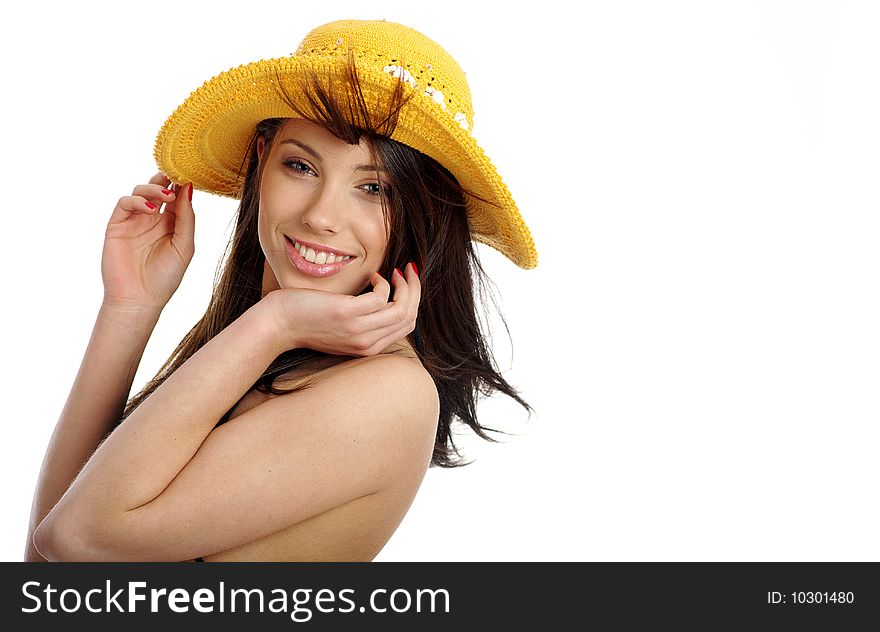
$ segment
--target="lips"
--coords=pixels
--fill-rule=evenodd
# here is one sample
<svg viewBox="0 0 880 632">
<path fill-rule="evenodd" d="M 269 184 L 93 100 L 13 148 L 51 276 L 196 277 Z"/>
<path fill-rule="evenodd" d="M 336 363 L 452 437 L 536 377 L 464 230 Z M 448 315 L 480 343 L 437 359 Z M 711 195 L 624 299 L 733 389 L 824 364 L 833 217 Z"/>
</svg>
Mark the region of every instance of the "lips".
<svg viewBox="0 0 880 632">
<path fill-rule="evenodd" d="M 296 247 L 294 243 L 289 237 L 285 236 L 285 245 L 288 257 L 294 267 L 303 274 L 314 277 L 327 277 L 335 275 L 357 257 L 318 245 L 319 251 L 327 256 L 332 256 L 337 259 L 341 257 L 349 257 L 332 263 L 321 263 L 308 261 Z M 310 247 L 312 251 L 316 251 L 312 244 L 297 241 L 303 248 Z"/>
</svg>

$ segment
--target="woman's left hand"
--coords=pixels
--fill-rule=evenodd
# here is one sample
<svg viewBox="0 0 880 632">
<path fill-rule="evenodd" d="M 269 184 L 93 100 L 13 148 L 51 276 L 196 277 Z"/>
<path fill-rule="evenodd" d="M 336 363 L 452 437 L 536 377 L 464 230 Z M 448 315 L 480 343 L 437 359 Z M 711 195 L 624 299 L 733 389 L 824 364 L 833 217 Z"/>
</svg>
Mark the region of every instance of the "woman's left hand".
<svg viewBox="0 0 880 632">
<path fill-rule="evenodd" d="M 379 354 L 390 345 L 406 337 L 415 329 L 421 290 L 418 274 L 411 264 L 405 267 L 405 273 L 393 272 L 391 279 L 394 289 L 393 301 L 388 302 L 392 286 L 376 272 L 370 280 L 374 290 L 358 296 L 301 288 L 283 288 L 270 292 L 264 298 L 274 317 L 277 344 L 280 352 L 296 348 L 308 348 L 327 353 L 340 355 L 369 356 Z"/>
</svg>

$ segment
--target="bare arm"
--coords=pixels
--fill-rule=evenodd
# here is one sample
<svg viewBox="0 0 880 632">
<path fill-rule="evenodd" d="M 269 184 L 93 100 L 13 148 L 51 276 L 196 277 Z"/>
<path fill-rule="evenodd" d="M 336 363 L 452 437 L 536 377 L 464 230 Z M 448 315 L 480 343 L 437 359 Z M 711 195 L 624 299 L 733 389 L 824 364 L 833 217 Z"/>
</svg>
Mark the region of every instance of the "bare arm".
<svg viewBox="0 0 880 632">
<path fill-rule="evenodd" d="M 147 184 L 136 186 L 130 195 L 119 199 L 107 225 L 101 263 L 104 297 L 82 364 L 51 439 L 43 462 L 32 506 L 24 560 L 44 561 L 34 540 L 40 523 L 63 497 L 71 482 L 121 415 L 145 347 L 162 310 L 177 288 L 193 254 L 194 216 L 188 195 L 178 196 L 182 189 L 176 185 L 169 191 L 170 180 L 161 172 L 154 175 Z"/>
<path fill-rule="evenodd" d="M 127 310 L 102 303 L 80 368 L 50 441 L 42 464 L 32 505 L 24 561 L 46 561 L 33 545 L 33 535 L 37 527 L 62 496 L 97 446 L 110 430 L 121 415 L 144 350 L 159 316 L 158 312 L 150 310 Z"/>
<path fill-rule="evenodd" d="M 83 554 L 81 537 L 86 532 L 98 542 L 125 537 L 127 521 L 131 519 L 131 511 L 158 497 L 192 458 L 220 418 L 252 385 L 279 352 L 274 347 L 276 336 L 260 312 L 263 305 L 258 303 L 200 349 L 139 406 L 113 434 L 104 441 L 36 531 L 35 545 L 47 559 L 71 559 Z M 69 546 L 76 550 L 52 550 Z M 44 529 L 54 534 L 46 537 Z"/>
<path fill-rule="evenodd" d="M 363 318 L 372 336 L 353 336 L 365 348 L 377 353 L 412 327 L 411 314 L 417 292 L 410 289 L 401 274 L 393 279 L 398 290 L 394 303 L 387 303 L 389 284 L 376 275 L 374 293 L 357 297 L 305 290 L 277 291 L 269 294 L 211 340 L 169 377 L 98 449 L 34 534 L 35 546 L 47 559 L 77 561 L 155 561 L 187 559 L 246 543 L 378 490 L 400 478 L 401 464 L 420 464 L 423 471 L 431 457 L 438 407 L 436 390 L 430 377 L 418 363 L 389 356 L 357 359 L 304 392 L 269 400 L 215 430 L 216 421 L 247 391 L 280 351 L 301 346 L 302 340 L 279 337 L 279 314 L 291 315 L 293 327 L 280 329 L 301 334 L 304 320 L 325 323 L 329 312 L 319 310 L 314 302 L 325 301 L 331 313 L 347 309 L 365 314 L 345 320 L 349 323 Z M 376 327 L 380 322 L 400 322 L 396 325 Z M 410 271 L 410 282 L 417 284 L 416 274 Z M 347 346 L 350 336 L 338 334 Z M 288 306 L 284 295 L 295 301 Z"/>
</svg>

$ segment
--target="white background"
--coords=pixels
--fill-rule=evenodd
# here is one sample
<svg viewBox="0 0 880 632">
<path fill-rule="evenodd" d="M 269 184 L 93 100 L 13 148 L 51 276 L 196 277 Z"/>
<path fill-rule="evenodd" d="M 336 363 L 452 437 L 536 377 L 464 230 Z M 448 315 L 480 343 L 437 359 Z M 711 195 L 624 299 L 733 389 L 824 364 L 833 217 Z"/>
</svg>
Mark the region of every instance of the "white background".
<svg viewBox="0 0 880 632">
<path fill-rule="evenodd" d="M 878 172 L 880 165 L 880 9 L 870 2 L 432 2 L 249 2 L 237 3 L 17 3 L 4 10 L 0 34 L 2 132 L 3 418 L 1 560 L 22 559 L 31 500 L 44 451 L 81 361 L 101 299 L 100 256 L 104 230 L 116 200 L 157 171 L 152 155 L 154 137 L 167 116 L 203 81 L 235 65 L 291 53 L 310 28 L 340 18 L 382 18 L 416 27 L 446 47 L 467 72 L 476 108 L 474 135 L 501 171 L 535 236 L 540 267 L 525 272 L 492 251 L 481 249 L 512 333 L 513 351 L 502 327 L 493 336 L 499 365 L 538 412 L 532 419 L 504 397 L 487 400 L 480 409 L 483 424 L 516 433 L 498 445 L 463 435 L 459 443 L 475 463 L 457 471 L 431 469 L 411 510 L 377 560 L 880 560 L 880 509 L 877 502 L 880 347 Z M 230 233 L 235 201 L 195 192 L 196 256 L 150 341 L 134 385 L 138 390 L 155 372 L 207 306 L 215 267 Z"/>
</svg>

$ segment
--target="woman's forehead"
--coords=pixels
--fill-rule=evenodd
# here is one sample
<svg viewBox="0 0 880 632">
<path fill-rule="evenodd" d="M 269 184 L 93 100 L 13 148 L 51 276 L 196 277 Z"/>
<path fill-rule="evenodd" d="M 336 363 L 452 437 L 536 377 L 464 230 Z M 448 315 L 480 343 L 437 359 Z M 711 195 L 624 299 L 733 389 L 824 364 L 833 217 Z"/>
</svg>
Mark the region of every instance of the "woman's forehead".
<svg viewBox="0 0 880 632">
<path fill-rule="evenodd" d="M 279 147 L 287 144 L 300 145 L 306 145 L 318 159 L 330 158 L 351 160 L 358 163 L 371 159 L 371 145 L 366 136 L 362 136 L 357 145 L 349 144 L 336 136 L 326 128 L 314 122 L 299 118 L 292 118 L 287 120 L 279 131 L 274 144 Z"/>
</svg>

